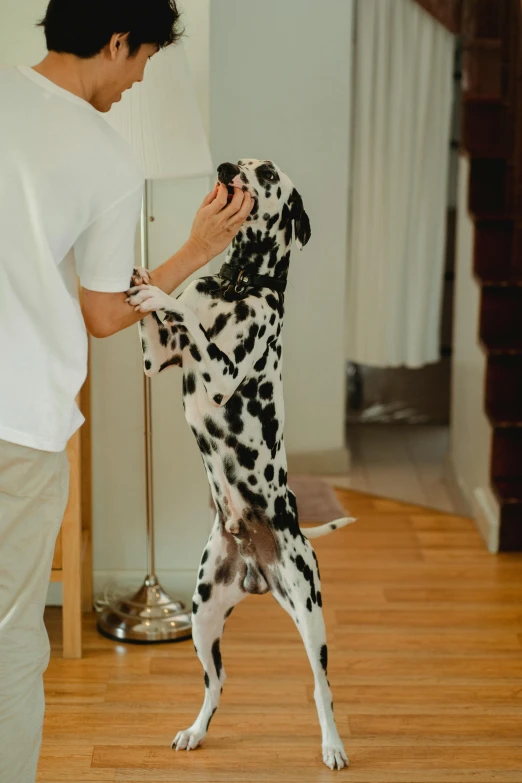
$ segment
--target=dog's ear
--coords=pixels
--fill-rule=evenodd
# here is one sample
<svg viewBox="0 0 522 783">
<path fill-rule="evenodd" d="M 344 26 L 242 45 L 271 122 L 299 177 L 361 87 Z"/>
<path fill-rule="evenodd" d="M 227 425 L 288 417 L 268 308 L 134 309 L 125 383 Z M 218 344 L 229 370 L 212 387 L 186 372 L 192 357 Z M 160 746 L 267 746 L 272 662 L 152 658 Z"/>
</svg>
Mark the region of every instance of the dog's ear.
<svg viewBox="0 0 522 783">
<path fill-rule="evenodd" d="M 291 218 L 294 224 L 296 243 L 300 250 L 307 244 L 311 236 L 311 230 L 310 221 L 304 207 L 302 198 L 298 191 L 294 188 L 290 198 L 291 210 Z"/>
</svg>

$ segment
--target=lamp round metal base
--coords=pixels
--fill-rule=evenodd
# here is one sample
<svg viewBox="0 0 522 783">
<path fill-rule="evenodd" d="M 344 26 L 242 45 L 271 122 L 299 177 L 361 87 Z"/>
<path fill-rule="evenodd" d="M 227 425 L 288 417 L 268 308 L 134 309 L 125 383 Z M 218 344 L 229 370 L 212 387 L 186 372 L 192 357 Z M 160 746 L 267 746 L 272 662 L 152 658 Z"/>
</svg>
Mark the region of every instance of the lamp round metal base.
<svg viewBox="0 0 522 783">
<path fill-rule="evenodd" d="M 102 635 L 119 642 L 141 644 L 184 641 L 192 638 L 192 628 L 191 615 L 185 611 L 185 604 L 173 600 L 162 588 L 155 577 L 148 576 L 141 588 L 133 595 L 113 601 L 109 606 L 102 611 L 98 620 L 98 630 Z"/>
</svg>

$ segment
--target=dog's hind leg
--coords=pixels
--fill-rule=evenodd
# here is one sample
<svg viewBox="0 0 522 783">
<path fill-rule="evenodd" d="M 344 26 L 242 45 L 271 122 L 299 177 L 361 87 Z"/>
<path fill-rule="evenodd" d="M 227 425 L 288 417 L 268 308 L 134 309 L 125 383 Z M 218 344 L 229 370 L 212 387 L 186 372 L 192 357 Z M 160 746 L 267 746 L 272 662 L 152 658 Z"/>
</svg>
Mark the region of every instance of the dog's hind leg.
<svg viewBox="0 0 522 783">
<path fill-rule="evenodd" d="M 205 692 L 203 705 L 197 718 L 191 727 L 178 733 L 171 746 L 177 750 L 193 750 L 201 744 L 207 733 L 212 718 L 218 707 L 223 685 L 226 678 L 222 662 L 220 647 L 225 622 L 231 611 L 247 594 L 240 586 L 245 576 L 245 569 L 232 536 L 223 532 L 217 519 L 203 555 L 193 602 L 193 638 L 196 651 L 204 670 Z"/>
<path fill-rule="evenodd" d="M 322 610 L 322 600 L 318 567 L 314 551 L 307 540 L 296 539 L 297 553 L 292 554 L 286 553 L 280 567 L 281 580 L 277 589 L 273 590 L 274 597 L 293 619 L 302 637 L 314 676 L 315 684 L 314 694 L 322 735 L 322 750 L 324 763 L 331 769 L 341 769 L 349 764 L 335 721 L 332 696 L 327 676 L 327 668 L 328 656 L 325 625 Z"/>
</svg>

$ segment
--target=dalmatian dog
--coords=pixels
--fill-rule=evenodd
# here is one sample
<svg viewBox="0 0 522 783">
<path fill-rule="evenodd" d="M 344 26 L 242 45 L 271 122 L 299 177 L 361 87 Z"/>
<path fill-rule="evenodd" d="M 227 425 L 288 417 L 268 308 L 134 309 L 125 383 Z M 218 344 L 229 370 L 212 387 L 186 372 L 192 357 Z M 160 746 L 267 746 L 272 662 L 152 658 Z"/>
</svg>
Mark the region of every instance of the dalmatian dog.
<svg viewBox="0 0 522 783">
<path fill-rule="evenodd" d="M 240 160 L 237 165 L 226 163 L 218 168 L 218 180 L 227 186 L 231 197 L 236 186 L 250 192 L 255 203 L 251 214 L 231 245 L 226 262 L 218 275 L 197 279 L 176 300 L 148 283 L 147 272 L 136 269 L 128 300 L 136 309 L 147 315 L 140 324 L 145 370 L 150 377 L 172 366 L 183 368 L 183 408 L 202 455 L 217 513 L 215 522 L 202 557 L 193 603 L 193 634 L 196 651 L 204 670 L 205 696 L 201 711 L 191 727 L 178 733 L 171 746 L 177 750 L 193 750 L 202 743 L 218 706 L 225 678 L 220 647 L 225 623 L 235 606 L 249 594 L 270 593 L 291 616 L 303 639 L 315 680 L 315 699 L 321 728 L 323 761 L 330 769 L 341 769 L 349 763 L 335 723 L 332 697 L 327 677 L 328 657 L 318 562 L 309 539 L 322 536 L 355 520 L 347 518 L 313 528 L 300 530 L 295 497 L 287 485 L 287 464 L 283 436 L 282 333 L 285 290 L 294 233 L 298 247 L 306 245 L 312 233 L 302 199 L 286 174 L 270 161 Z"/>
</svg>

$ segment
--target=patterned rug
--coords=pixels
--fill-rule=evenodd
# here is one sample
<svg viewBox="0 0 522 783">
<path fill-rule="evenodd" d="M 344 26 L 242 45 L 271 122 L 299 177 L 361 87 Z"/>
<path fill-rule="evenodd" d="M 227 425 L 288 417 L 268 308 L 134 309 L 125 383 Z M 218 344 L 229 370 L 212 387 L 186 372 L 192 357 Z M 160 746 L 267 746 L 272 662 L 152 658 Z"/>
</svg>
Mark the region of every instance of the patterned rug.
<svg viewBox="0 0 522 783">
<path fill-rule="evenodd" d="M 338 501 L 333 488 L 328 483 L 317 476 L 309 475 L 289 475 L 289 487 L 296 496 L 300 522 L 320 523 L 329 522 L 346 516 L 346 512 Z"/>
</svg>

